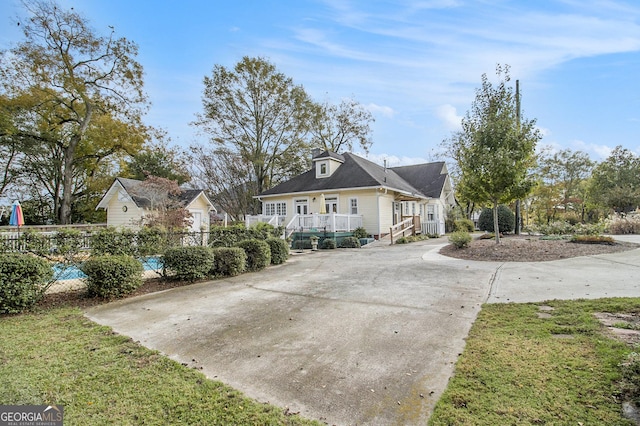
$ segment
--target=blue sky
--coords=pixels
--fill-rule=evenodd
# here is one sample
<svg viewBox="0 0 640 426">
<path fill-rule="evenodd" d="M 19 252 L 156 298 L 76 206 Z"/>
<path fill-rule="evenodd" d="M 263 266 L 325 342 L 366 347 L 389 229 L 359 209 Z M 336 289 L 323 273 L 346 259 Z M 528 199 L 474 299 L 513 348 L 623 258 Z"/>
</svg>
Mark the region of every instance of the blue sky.
<svg viewBox="0 0 640 426">
<path fill-rule="evenodd" d="M 206 143 L 208 139 L 189 124 L 202 109 L 203 76 L 210 75 L 215 64 L 231 68 L 244 56 L 262 56 L 303 87 L 317 101 L 337 102 L 351 96 L 371 111 L 375 117 L 369 158 L 380 163 L 386 157 L 392 166 L 440 159 L 436 156 L 440 143 L 459 127 L 460 119 L 470 107 L 483 74 L 494 77 L 496 64 L 510 64 L 513 82 L 520 80 L 524 118 L 535 118 L 544 135 L 541 145 L 585 151 L 595 160 L 602 160 L 619 144 L 640 155 L 640 3 L 635 0 L 405 0 L 389 1 L 311 0 L 283 1 L 263 0 L 217 1 L 197 0 L 59 0 L 62 7 L 72 7 L 89 19 L 96 31 L 107 33 L 111 24 L 119 35 L 139 44 L 139 61 L 145 69 L 145 83 L 152 105 L 145 122 L 166 129 L 175 145 L 185 147 L 194 142 Z M 22 39 L 12 18 L 23 13 L 18 0 L 1 0 L 0 5 L 0 49 Z"/>
</svg>

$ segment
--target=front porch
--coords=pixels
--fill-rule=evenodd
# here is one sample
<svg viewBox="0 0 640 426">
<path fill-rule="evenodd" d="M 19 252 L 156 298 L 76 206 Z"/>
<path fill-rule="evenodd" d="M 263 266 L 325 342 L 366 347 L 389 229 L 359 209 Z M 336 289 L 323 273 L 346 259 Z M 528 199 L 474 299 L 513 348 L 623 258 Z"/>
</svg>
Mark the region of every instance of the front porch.
<svg viewBox="0 0 640 426">
<path fill-rule="evenodd" d="M 245 222 L 246 226 L 249 227 L 259 222 L 265 222 L 275 226 L 285 226 L 287 236 L 294 232 L 353 232 L 355 229 L 363 226 L 363 219 L 362 215 L 355 215 L 332 213 L 327 214 L 297 214 L 287 223 L 285 223 L 286 217 L 278 215 L 271 216 L 263 215 L 247 216 Z"/>
</svg>

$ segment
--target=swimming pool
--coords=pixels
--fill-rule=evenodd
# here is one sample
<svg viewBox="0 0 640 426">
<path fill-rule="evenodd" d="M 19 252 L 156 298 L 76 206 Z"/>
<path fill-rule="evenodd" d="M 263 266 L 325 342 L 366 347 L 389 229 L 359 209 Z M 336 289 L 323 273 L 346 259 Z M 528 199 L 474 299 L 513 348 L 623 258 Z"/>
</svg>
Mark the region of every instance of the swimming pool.
<svg viewBox="0 0 640 426">
<path fill-rule="evenodd" d="M 53 265 L 54 281 L 59 281 L 77 279 L 83 279 L 87 277 L 80 269 L 77 265 L 64 266 L 59 264 Z M 138 259 L 142 264 L 144 271 L 152 270 L 157 271 L 163 268 L 162 258 L 154 257 L 143 259 Z"/>
</svg>

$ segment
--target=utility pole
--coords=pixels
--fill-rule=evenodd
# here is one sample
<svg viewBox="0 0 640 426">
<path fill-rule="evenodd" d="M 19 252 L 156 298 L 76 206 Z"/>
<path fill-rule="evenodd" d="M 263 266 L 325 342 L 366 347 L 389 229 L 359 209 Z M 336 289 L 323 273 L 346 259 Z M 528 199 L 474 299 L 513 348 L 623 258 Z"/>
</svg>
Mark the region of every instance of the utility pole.
<svg viewBox="0 0 640 426">
<path fill-rule="evenodd" d="M 520 236 L 521 224 L 521 200 L 517 199 L 515 203 L 515 234 Z M 516 118 L 517 130 L 518 136 L 520 133 L 520 101 L 519 84 L 519 80 L 516 80 Z"/>
</svg>

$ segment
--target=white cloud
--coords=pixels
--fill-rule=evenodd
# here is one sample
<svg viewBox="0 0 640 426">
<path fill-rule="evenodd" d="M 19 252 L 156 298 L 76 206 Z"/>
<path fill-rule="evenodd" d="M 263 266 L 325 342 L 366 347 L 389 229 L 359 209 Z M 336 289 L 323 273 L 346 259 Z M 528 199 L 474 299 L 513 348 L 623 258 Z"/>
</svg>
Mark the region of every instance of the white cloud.
<svg viewBox="0 0 640 426">
<path fill-rule="evenodd" d="M 378 105 L 374 103 L 369 103 L 364 107 L 368 110 L 374 115 L 379 114 L 385 117 L 391 118 L 395 115 L 395 111 L 391 107 Z"/>
<path fill-rule="evenodd" d="M 587 143 L 581 140 L 574 140 L 570 142 L 572 149 L 584 151 L 588 153 L 591 157 L 597 161 L 604 160 L 610 155 L 614 148 L 606 145 L 600 145 L 591 143 Z M 596 154 L 595 159 L 593 154 Z"/>
<path fill-rule="evenodd" d="M 456 108 L 452 105 L 448 104 L 437 106 L 436 111 L 436 116 L 443 122 L 447 129 L 451 131 L 460 130 L 461 125 L 461 121 L 463 117 L 457 114 Z"/>
<path fill-rule="evenodd" d="M 374 154 L 354 153 L 357 155 L 365 158 L 384 167 L 385 159 L 387 167 L 393 167 L 410 165 L 427 163 L 429 162 L 427 159 L 419 157 L 411 157 L 403 156 L 399 157 L 394 155 L 382 154 Z"/>
</svg>

